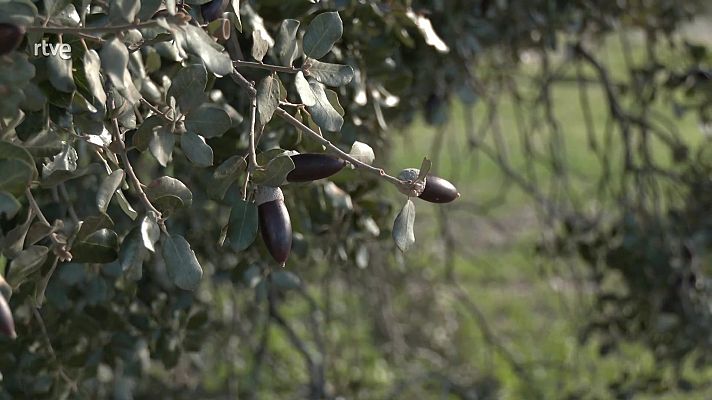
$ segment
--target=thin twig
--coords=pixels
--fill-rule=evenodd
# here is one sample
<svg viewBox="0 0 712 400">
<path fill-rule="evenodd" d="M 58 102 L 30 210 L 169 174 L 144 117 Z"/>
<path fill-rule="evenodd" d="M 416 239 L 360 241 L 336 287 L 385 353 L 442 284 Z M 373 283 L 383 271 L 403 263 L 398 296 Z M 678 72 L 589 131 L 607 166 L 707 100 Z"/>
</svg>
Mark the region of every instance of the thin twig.
<svg viewBox="0 0 712 400">
<path fill-rule="evenodd" d="M 282 66 L 266 64 L 259 62 L 255 62 L 239 60 L 236 60 L 232 62 L 236 68 L 242 67 L 246 67 L 267 70 L 275 72 L 294 73 L 299 73 L 303 69 L 289 66 Z"/>
<path fill-rule="evenodd" d="M 175 119 L 170 117 L 164 112 L 159 109 L 154 105 L 149 102 L 149 101 L 142 97 L 138 100 L 142 103 L 148 107 L 151 111 L 160 116 L 168 122 L 172 123 L 176 123 Z"/>
<path fill-rule="evenodd" d="M 315 141 L 326 147 L 330 151 L 340 158 L 350 163 L 355 167 L 363 170 L 383 178 L 394 185 L 400 190 L 407 190 L 410 186 L 408 182 L 399 179 L 386 173 L 383 169 L 372 166 L 361 161 L 346 153 L 326 139 L 294 117 L 282 108 L 277 108 L 275 114 L 279 116 L 286 121 L 308 135 Z"/>
<path fill-rule="evenodd" d="M 67 26 L 30 26 L 26 27 L 26 32 L 38 32 L 64 34 L 76 34 L 86 38 L 86 34 L 95 33 L 112 33 L 123 32 L 131 30 L 159 26 L 158 21 L 154 20 L 134 24 L 116 25 L 90 27 L 82 26 L 73 27 Z"/>
<path fill-rule="evenodd" d="M 130 162 L 124 142 L 121 136 L 120 130 L 117 118 L 112 119 L 113 126 L 112 135 L 119 148 L 119 153 L 130 183 L 133 187 L 139 198 L 146 210 L 155 214 L 161 227 L 165 232 L 165 224 L 161 217 L 161 212 L 156 209 L 147 197 L 142 184 L 138 178 Z M 110 100 L 110 107 L 114 108 L 114 101 L 112 97 Z"/>
</svg>

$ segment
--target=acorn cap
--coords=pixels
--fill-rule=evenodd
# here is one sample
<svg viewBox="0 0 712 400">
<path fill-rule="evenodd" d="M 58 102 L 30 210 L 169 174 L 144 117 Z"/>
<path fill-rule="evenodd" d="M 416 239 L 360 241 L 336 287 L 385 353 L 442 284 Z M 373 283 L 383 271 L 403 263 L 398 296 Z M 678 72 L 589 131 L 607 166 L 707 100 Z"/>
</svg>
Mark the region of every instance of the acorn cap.
<svg viewBox="0 0 712 400">
<path fill-rule="evenodd" d="M 255 201 L 258 206 L 265 203 L 277 200 L 284 201 L 284 196 L 282 191 L 279 187 L 259 186 L 258 185 L 255 197 Z"/>
</svg>

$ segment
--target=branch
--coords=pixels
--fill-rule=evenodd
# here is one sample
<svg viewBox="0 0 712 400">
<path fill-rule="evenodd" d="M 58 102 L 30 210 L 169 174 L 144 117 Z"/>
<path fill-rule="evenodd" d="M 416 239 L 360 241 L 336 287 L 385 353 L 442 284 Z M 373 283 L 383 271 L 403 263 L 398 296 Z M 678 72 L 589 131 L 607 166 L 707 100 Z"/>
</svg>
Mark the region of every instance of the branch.
<svg viewBox="0 0 712 400">
<path fill-rule="evenodd" d="M 283 109 L 278 107 L 274 113 L 298 129 L 305 133 L 315 141 L 323 145 L 331 152 L 340 158 L 350 163 L 355 167 L 383 178 L 397 187 L 401 191 L 406 190 L 410 190 L 410 184 L 386 173 L 383 169 L 374 167 L 359 160 L 346 153 L 326 139 L 294 117 Z"/>
<path fill-rule="evenodd" d="M 303 69 L 290 66 L 282 66 L 266 64 L 259 62 L 255 62 L 239 60 L 236 60 L 232 62 L 236 68 L 245 67 L 268 70 L 274 72 L 297 73 Z"/>
<path fill-rule="evenodd" d="M 29 188 L 26 188 L 25 194 L 29 204 L 32 213 L 37 216 L 42 223 L 53 228 L 49 235 L 49 236 L 54 246 L 53 250 L 56 256 L 62 261 L 71 261 L 72 256 L 67 247 L 66 240 L 61 239 L 54 231 L 54 226 L 47 220 Z"/>
<path fill-rule="evenodd" d="M 126 147 L 121 135 L 117 118 L 112 118 L 112 122 L 113 126 L 112 135 L 119 148 L 119 153 L 130 184 L 132 185 L 140 200 L 148 212 L 149 211 L 155 213 L 158 222 L 162 229 L 165 230 L 165 224 L 161 217 L 161 212 L 156 209 L 150 201 L 143 189 L 140 181 L 136 175 L 128 157 Z M 110 101 L 110 107 L 114 108 L 115 106 L 113 98 Z"/>
<path fill-rule="evenodd" d="M 153 20 L 134 24 L 116 25 L 90 27 L 82 26 L 75 27 L 63 26 L 30 26 L 26 27 L 26 32 L 38 32 L 64 34 L 75 34 L 86 37 L 86 34 L 95 33 L 117 33 L 137 29 L 159 26 L 158 21 Z"/>
</svg>

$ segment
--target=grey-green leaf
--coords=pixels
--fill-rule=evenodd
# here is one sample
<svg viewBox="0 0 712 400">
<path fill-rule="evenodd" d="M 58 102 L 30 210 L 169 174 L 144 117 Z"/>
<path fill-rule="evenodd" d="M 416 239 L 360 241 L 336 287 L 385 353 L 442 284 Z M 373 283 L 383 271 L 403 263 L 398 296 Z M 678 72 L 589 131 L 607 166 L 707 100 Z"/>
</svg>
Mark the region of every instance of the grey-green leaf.
<svg viewBox="0 0 712 400">
<path fill-rule="evenodd" d="M 340 39 L 343 33 L 343 24 L 338 12 L 327 12 L 321 14 L 314 18 L 307 28 L 303 40 L 303 49 L 305 54 L 309 57 L 314 59 L 318 59 L 326 55 L 331 49 L 336 41 Z"/>
<path fill-rule="evenodd" d="M 264 57 L 269 49 L 270 44 L 262 35 L 262 31 L 255 28 L 252 32 L 253 45 L 252 48 L 251 53 L 254 59 L 261 61 Z"/>
<path fill-rule="evenodd" d="M 47 57 L 47 66 L 50 83 L 58 90 L 63 92 L 70 93 L 77 89 L 74 80 L 72 70 L 72 62 L 71 58 L 67 60 L 63 59 L 58 51 L 58 53 Z"/>
<path fill-rule="evenodd" d="M 205 97 L 204 93 L 207 83 L 207 72 L 205 68 L 202 64 L 191 64 L 179 70 L 177 74 L 174 76 L 169 89 L 167 95 L 175 97 L 182 112 L 188 113 L 197 108 L 205 101 Z"/>
<path fill-rule="evenodd" d="M 4 160 L 0 159 L 0 190 L 8 192 L 15 195 L 21 195 L 30 184 L 32 180 L 32 168 L 26 163 L 18 159 Z"/>
<path fill-rule="evenodd" d="M 298 93 L 301 99 L 303 104 L 307 106 L 314 106 L 316 103 L 316 97 L 313 92 L 309 83 L 300 70 L 295 76 L 295 86 Z"/>
<path fill-rule="evenodd" d="M 124 239 L 119 254 L 119 262 L 122 269 L 126 274 L 128 278 L 135 281 L 140 279 L 142 275 L 142 265 L 148 254 L 141 240 L 141 235 L 139 229 L 135 228 Z"/>
<path fill-rule="evenodd" d="M 271 119 L 276 109 L 279 105 L 279 100 L 280 94 L 278 78 L 268 75 L 258 84 L 257 91 L 258 119 L 261 126 L 266 125 Z"/>
<path fill-rule="evenodd" d="M 21 204 L 19 202 L 14 196 L 9 193 L 4 191 L 0 191 L 0 217 L 3 217 L 8 220 L 13 218 L 21 208 Z"/>
<path fill-rule="evenodd" d="M 393 238 L 398 248 L 404 252 L 408 251 L 415 243 L 414 229 L 415 215 L 415 205 L 409 198 L 406 203 L 399 213 L 395 220 L 393 227 Z"/>
<path fill-rule="evenodd" d="M 286 179 L 286 177 L 295 167 L 294 163 L 291 158 L 286 154 L 274 158 L 261 170 L 255 171 L 253 179 L 256 184 L 266 186 L 277 187 L 283 184 Z"/>
<path fill-rule="evenodd" d="M 101 56 L 101 66 L 103 71 L 105 71 L 111 82 L 114 86 L 120 89 L 125 89 L 124 78 L 124 74 L 127 68 L 129 59 L 128 50 L 123 42 L 119 39 L 115 37 L 103 45 L 100 56 Z"/>
<path fill-rule="evenodd" d="M 140 231 L 142 243 L 143 247 L 152 252 L 155 252 L 155 244 L 160 238 L 161 231 L 157 222 L 155 216 L 146 215 L 141 222 Z"/>
<path fill-rule="evenodd" d="M 159 163 L 165 168 L 171 160 L 175 144 L 175 135 L 168 129 L 160 129 L 154 135 L 149 144 L 149 149 Z"/>
<path fill-rule="evenodd" d="M 129 23 L 133 22 L 137 14 L 141 8 L 141 0 L 113 0 L 109 2 L 110 7 L 109 11 L 109 15 L 112 22 L 119 22 Z"/>
<path fill-rule="evenodd" d="M 229 235 L 230 245 L 233 250 L 237 252 L 245 250 L 254 242 L 258 228 L 258 221 L 257 206 L 253 203 L 241 200 L 237 200 L 233 206 L 231 211 L 229 225 Z"/>
<path fill-rule="evenodd" d="M 366 164 L 371 165 L 375 159 L 375 155 L 373 149 L 369 145 L 359 141 L 355 141 L 352 145 L 349 154 L 356 159 Z"/>
<path fill-rule="evenodd" d="M 187 132 L 181 135 L 181 148 L 188 159 L 195 165 L 199 167 L 208 167 L 213 165 L 213 149 L 206 143 L 204 138 L 191 132 Z"/>
<path fill-rule="evenodd" d="M 221 136 L 231 127 L 232 122 L 227 112 L 218 106 L 206 104 L 192 112 L 186 117 L 185 125 L 187 130 L 198 134 L 206 138 L 212 138 Z"/>
<path fill-rule="evenodd" d="M 95 107 L 106 103 L 106 94 L 101 81 L 101 61 L 97 52 L 91 49 L 85 53 L 83 61 L 84 63 L 84 71 L 89 91 L 93 98 L 93 103 Z"/>
<path fill-rule="evenodd" d="M 202 268 L 197 259 L 188 242 L 181 235 L 166 235 L 162 245 L 162 254 L 165 262 L 168 275 L 175 285 L 184 290 L 195 290 L 199 285 L 202 275 Z"/>
<path fill-rule="evenodd" d="M 233 67 L 232 62 L 228 54 L 222 51 L 222 47 L 214 43 L 212 38 L 200 27 L 191 25 L 186 25 L 182 27 L 185 34 L 185 45 L 188 51 L 200 57 L 206 66 L 207 70 L 219 76 L 225 76 L 232 72 Z"/>
<path fill-rule="evenodd" d="M 350 83 L 354 76 L 354 71 L 352 67 L 348 65 L 335 64 L 320 62 L 316 60 L 311 60 L 308 72 L 309 76 L 313 77 L 318 81 L 329 86 L 342 86 Z"/>
<path fill-rule="evenodd" d="M 10 264 L 10 268 L 6 278 L 7 282 L 15 289 L 25 282 L 30 275 L 39 270 L 46 259 L 48 254 L 48 248 L 44 246 L 30 246 L 18 254 L 18 255 Z"/>
<path fill-rule="evenodd" d="M 192 192 L 179 180 L 168 176 L 164 176 L 154 180 L 146 187 L 145 191 L 149 199 L 156 207 L 160 212 L 170 214 L 177 208 L 184 207 L 189 207 L 192 203 Z"/>
<path fill-rule="evenodd" d="M 120 186 L 124 178 L 124 171 L 121 169 L 117 169 L 104 179 L 100 186 L 97 194 L 96 203 L 99 210 L 104 214 L 107 210 L 110 202 L 114 194 Z"/>
<path fill-rule="evenodd" d="M 322 129 L 333 132 L 339 132 L 344 122 L 343 118 L 335 108 L 331 104 L 323 87 L 318 83 L 314 81 L 310 82 L 310 86 L 316 98 L 316 104 L 313 106 L 307 107 L 314 120 Z"/>
<path fill-rule="evenodd" d="M 112 262 L 118 258 L 118 235 L 113 230 L 107 229 L 100 229 L 78 242 L 74 244 L 71 250 L 74 262 L 95 263 L 108 263 Z"/>
<path fill-rule="evenodd" d="M 300 23 L 299 21 L 291 19 L 287 19 L 282 22 L 277 37 L 274 49 L 281 64 L 287 66 L 291 66 L 298 53 L 298 46 L 296 37 Z"/>
</svg>

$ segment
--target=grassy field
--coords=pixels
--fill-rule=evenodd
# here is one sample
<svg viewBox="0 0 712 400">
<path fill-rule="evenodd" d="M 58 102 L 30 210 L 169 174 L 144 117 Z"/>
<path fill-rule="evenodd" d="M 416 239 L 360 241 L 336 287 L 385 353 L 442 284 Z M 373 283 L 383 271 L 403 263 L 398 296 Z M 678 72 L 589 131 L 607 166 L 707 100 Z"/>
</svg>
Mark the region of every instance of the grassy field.
<svg viewBox="0 0 712 400">
<path fill-rule="evenodd" d="M 499 200 L 500 189 L 506 180 L 499 167 L 484 155 L 468 148 L 463 114 L 471 111 L 478 126 L 487 112 L 481 101 L 472 110 L 455 103 L 452 120 L 444 127 L 434 128 L 419 122 L 393 140 L 394 155 L 389 162 L 392 170 L 419 165 L 424 154 L 434 158 L 436 174 L 452 178 L 462 193 L 463 207 L 449 206 L 450 221 L 460 250 L 455 258 L 455 272 L 483 313 L 500 343 L 519 358 L 529 371 L 532 381 L 526 384 L 502 358 L 488 350 L 476 319 L 460 317 L 458 349 L 471 349 L 472 364 L 492 373 L 504 384 L 500 393 L 504 399 L 541 398 L 559 398 L 561 394 L 576 391 L 584 398 L 607 398 L 606 386 L 624 371 L 633 372 L 631 379 L 644 376 L 656 367 L 650 354 L 635 344 L 626 345 L 617 353 L 605 357 L 599 356 L 595 340 L 581 346 L 578 341 L 579 330 L 586 319 L 590 296 L 582 277 L 586 269 L 576 260 L 550 260 L 535 255 L 534 246 L 546 230 L 532 199 L 515 185 Z M 566 169 L 570 172 L 573 191 L 585 202 L 596 189 L 596 180 L 601 172 L 600 164 L 589 147 L 577 85 L 556 85 L 552 93 L 552 101 L 556 120 L 560 123 L 564 144 L 560 147 Z M 526 174 L 530 167 L 522 153 L 512 101 L 506 97 L 500 100 L 500 125 L 509 153 L 509 162 L 516 173 Z M 439 243 L 437 207 L 418 201 L 417 240 L 421 243 Z M 617 79 L 626 77 L 624 50 L 618 37 L 611 37 L 595 51 Z M 602 89 L 591 86 L 588 90 L 597 140 L 601 141 L 607 110 Z M 694 147 L 703 140 L 696 122 L 691 116 L 675 121 L 684 142 Z M 693 394 L 666 389 L 645 399 L 712 399 L 712 390 Z M 421 259 L 442 259 L 441 248 L 436 245 L 420 250 L 428 255 L 408 255 L 408 265 L 417 265 Z M 535 166 L 542 190 L 546 192 L 550 170 L 542 166 Z M 445 130 L 443 150 L 437 155 L 433 154 L 433 138 L 441 129 Z M 635 63 L 643 54 L 635 35 L 631 35 L 632 50 L 629 54 Z M 666 99 L 660 99 L 656 108 L 662 114 L 672 118 L 672 108 Z M 712 372 L 690 375 L 697 381 L 712 381 Z M 670 163 L 669 153 L 658 153 L 660 163 Z M 535 145 L 545 151 L 548 144 L 543 136 Z M 497 207 L 481 209 L 494 199 Z M 537 388 L 539 395 L 532 395 L 531 388 Z M 618 157 L 619 151 L 615 148 L 611 156 Z"/>
</svg>

